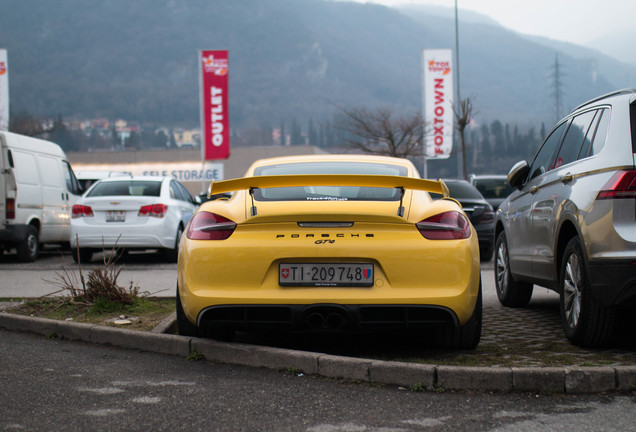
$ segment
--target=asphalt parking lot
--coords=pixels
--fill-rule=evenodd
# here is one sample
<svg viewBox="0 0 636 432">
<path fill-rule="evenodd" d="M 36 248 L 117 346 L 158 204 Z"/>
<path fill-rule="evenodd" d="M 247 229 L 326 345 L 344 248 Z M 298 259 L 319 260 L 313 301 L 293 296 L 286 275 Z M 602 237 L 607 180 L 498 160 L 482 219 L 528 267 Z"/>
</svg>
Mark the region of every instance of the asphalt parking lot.
<svg viewBox="0 0 636 432">
<path fill-rule="evenodd" d="M 581 349 L 570 344 L 561 330 L 558 297 L 545 289 L 536 287 L 532 300 L 527 308 L 515 309 L 503 307 L 498 303 L 494 289 L 493 261 L 482 264 L 482 276 L 484 289 L 484 317 L 481 343 L 476 350 L 463 352 L 431 350 L 426 344 L 413 337 L 397 338 L 393 337 L 355 338 L 325 339 L 315 338 L 287 338 L 264 336 L 244 335 L 239 337 L 239 341 L 253 344 L 322 352 L 332 354 L 424 363 L 464 366 L 544 367 L 549 366 L 627 366 L 636 365 L 636 342 L 633 319 L 625 321 L 625 330 L 614 346 L 606 349 Z M 14 256 L 5 254 L 0 259 L 0 298 L 35 297 L 55 293 L 58 289 L 52 282 L 61 271 L 77 272 L 77 266 L 73 262 L 68 252 L 61 253 L 54 249 L 46 249 L 40 259 L 34 263 L 19 263 Z M 132 279 L 145 291 L 154 296 L 173 296 L 176 278 L 176 264 L 163 261 L 157 254 L 130 254 L 123 263 L 123 270 L 118 281 L 124 286 Z M 95 267 L 101 264 L 101 257 L 97 256 L 91 265 Z"/>
</svg>

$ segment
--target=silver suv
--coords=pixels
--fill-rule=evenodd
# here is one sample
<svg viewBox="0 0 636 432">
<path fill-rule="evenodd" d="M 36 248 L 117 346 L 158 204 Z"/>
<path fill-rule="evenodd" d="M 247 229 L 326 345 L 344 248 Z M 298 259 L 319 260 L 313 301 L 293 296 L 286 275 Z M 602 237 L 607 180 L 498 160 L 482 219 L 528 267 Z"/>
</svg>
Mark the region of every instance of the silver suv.
<svg viewBox="0 0 636 432">
<path fill-rule="evenodd" d="M 578 107 L 554 127 L 539 149 L 531 164 L 521 161 L 514 165 L 508 176 L 508 182 L 517 189 L 500 206 L 496 216 L 494 269 L 498 299 L 504 306 L 523 307 L 530 301 L 534 283 L 559 292 L 562 325 L 568 339 L 574 344 L 582 346 L 601 346 L 609 344 L 615 334 L 618 310 L 636 308 L 636 88 L 602 96 Z"/>
</svg>

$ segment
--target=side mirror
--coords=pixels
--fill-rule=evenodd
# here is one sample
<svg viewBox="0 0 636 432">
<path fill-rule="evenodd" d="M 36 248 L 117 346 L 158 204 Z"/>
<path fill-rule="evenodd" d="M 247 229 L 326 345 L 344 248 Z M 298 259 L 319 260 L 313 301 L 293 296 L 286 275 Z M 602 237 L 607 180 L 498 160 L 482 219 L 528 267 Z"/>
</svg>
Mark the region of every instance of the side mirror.
<svg viewBox="0 0 636 432">
<path fill-rule="evenodd" d="M 524 182 L 528 175 L 529 171 L 529 167 L 528 163 L 524 160 L 518 162 L 511 168 L 507 177 L 507 182 L 513 187 L 518 189 L 523 186 Z"/>
</svg>

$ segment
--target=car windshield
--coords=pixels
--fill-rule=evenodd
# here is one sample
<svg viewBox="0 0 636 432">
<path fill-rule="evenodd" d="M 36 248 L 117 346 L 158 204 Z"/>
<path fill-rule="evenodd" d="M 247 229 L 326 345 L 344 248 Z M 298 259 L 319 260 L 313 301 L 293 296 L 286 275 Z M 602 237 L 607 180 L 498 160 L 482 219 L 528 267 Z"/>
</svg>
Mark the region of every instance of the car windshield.
<svg viewBox="0 0 636 432">
<path fill-rule="evenodd" d="M 483 199 L 479 192 L 472 186 L 468 183 L 460 182 L 453 182 L 449 181 L 445 183 L 449 190 L 451 197 L 459 200 L 464 199 Z"/>
<path fill-rule="evenodd" d="M 305 187 L 290 187 L 259 189 L 254 191 L 254 199 L 261 201 L 397 201 L 400 197 L 400 191 L 396 188 L 321 186 L 307 186 Z M 305 163 L 292 163 L 263 166 L 255 169 L 255 176 L 284 175 L 293 175 L 304 174 L 308 175 L 325 174 L 389 175 L 394 176 L 407 176 L 407 168 L 399 165 L 356 162 L 309 162 Z"/>
<path fill-rule="evenodd" d="M 511 194 L 515 190 L 510 185 L 505 178 L 500 179 L 475 179 L 474 184 L 477 189 L 484 197 L 488 199 L 499 198 L 504 198 Z"/>
<path fill-rule="evenodd" d="M 124 181 L 113 181 L 101 182 L 97 184 L 88 192 L 87 197 L 120 196 L 146 196 L 157 197 L 160 195 L 161 185 L 161 181 L 141 180 L 126 180 Z"/>
</svg>

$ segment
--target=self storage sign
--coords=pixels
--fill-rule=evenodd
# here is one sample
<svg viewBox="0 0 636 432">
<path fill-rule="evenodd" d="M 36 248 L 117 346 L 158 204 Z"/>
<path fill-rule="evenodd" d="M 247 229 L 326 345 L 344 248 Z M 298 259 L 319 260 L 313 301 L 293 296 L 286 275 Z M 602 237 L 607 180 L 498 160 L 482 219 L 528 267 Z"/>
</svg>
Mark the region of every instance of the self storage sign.
<svg viewBox="0 0 636 432">
<path fill-rule="evenodd" d="M 201 51 L 200 57 L 201 73 L 201 95 L 202 119 L 201 123 L 203 132 L 204 144 L 202 151 L 204 160 L 228 159 L 230 152 L 229 101 L 228 95 L 229 69 L 228 51 Z"/>
</svg>

